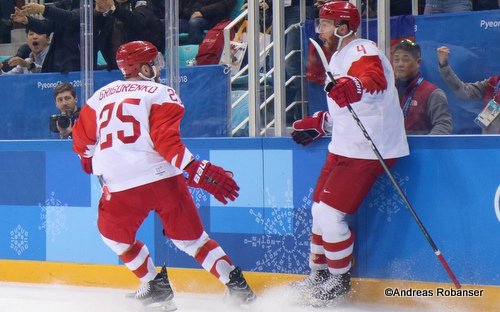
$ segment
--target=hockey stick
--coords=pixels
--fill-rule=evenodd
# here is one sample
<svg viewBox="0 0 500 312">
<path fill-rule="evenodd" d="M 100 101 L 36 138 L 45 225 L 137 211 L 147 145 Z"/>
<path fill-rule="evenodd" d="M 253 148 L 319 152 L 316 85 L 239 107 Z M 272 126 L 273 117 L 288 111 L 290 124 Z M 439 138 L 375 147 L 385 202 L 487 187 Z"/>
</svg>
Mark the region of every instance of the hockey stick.
<svg viewBox="0 0 500 312">
<path fill-rule="evenodd" d="M 111 199 L 111 195 L 102 175 L 98 175 L 98 180 L 100 184 L 104 198 L 108 201 Z"/>
<path fill-rule="evenodd" d="M 374 151 L 384 170 L 389 177 L 392 183 L 401 197 L 418 225 L 444 268 L 457 289 L 461 289 L 461 285 L 457 279 L 443 256 L 419 218 L 406 196 L 401 189 L 376 146 L 357 115 L 349 103 L 347 107 L 358 126 L 369 143 L 372 150 Z M 321 60 L 327 75 L 332 84 L 335 86 L 336 82 L 333 75 L 329 69 L 328 63 L 322 49 L 318 43 L 310 37 L 309 40 L 314 46 Z"/>
</svg>

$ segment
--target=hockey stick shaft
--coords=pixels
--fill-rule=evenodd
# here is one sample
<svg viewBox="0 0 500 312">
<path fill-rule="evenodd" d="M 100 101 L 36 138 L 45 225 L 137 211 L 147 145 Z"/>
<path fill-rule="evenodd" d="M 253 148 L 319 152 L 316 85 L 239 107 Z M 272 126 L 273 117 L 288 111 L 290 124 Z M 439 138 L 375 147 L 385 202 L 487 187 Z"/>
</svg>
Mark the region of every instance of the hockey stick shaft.
<svg viewBox="0 0 500 312">
<path fill-rule="evenodd" d="M 98 175 L 98 180 L 100 184 L 104 198 L 108 201 L 111 199 L 111 195 L 102 175 Z"/>
<path fill-rule="evenodd" d="M 457 289 L 461 289 L 461 285 L 428 232 L 418 216 L 404 193 L 400 187 L 379 151 L 367 131 L 363 124 L 350 104 L 346 106 L 362 132 L 386 173 L 408 209 L 432 248 L 437 257 Z M 327 60 L 321 48 L 317 42 L 310 38 L 309 40 L 314 46 L 323 64 L 323 66 L 327 74 L 330 81 L 335 85 L 335 80 L 333 74 L 330 72 Z"/>
</svg>

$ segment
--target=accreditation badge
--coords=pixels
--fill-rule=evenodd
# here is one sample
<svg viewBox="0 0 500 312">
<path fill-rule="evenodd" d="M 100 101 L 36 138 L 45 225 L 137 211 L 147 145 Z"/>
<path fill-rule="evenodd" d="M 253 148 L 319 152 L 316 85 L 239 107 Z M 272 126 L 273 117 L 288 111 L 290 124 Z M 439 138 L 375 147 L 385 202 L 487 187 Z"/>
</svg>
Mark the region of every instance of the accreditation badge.
<svg viewBox="0 0 500 312">
<path fill-rule="evenodd" d="M 475 123 L 479 125 L 480 127 L 484 129 L 488 127 L 500 114 L 500 105 L 493 99 L 488 102 L 488 103 L 478 116 L 475 119 Z"/>
</svg>

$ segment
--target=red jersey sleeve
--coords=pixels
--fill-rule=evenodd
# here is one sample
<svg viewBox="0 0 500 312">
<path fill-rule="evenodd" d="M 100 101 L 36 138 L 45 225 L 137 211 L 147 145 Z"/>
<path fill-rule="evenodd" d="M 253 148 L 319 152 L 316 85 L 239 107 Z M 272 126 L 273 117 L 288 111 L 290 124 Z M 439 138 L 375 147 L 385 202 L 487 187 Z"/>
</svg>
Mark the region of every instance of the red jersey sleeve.
<svg viewBox="0 0 500 312">
<path fill-rule="evenodd" d="M 95 110 L 88 105 L 84 105 L 80 112 L 79 117 L 72 129 L 73 146 L 73 150 L 81 157 L 86 158 L 92 157 L 95 149 L 97 129 L 96 124 L 97 119 Z"/>
<path fill-rule="evenodd" d="M 348 72 L 348 75 L 358 78 L 362 83 L 364 88 L 367 92 L 372 94 L 374 93 L 381 92 L 387 89 L 387 80 L 384 74 L 384 71 L 382 63 L 380 59 L 377 55 L 366 55 L 361 57 L 357 61 L 353 62 Z"/>
<path fill-rule="evenodd" d="M 182 170 L 192 161 L 193 157 L 191 153 L 184 144 L 181 139 L 180 126 L 184 112 L 184 106 L 174 103 L 164 103 L 162 104 L 153 104 L 151 108 L 149 120 L 150 124 L 150 135 L 156 150 L 162 157 L 176 167 Z"/>
</svg>

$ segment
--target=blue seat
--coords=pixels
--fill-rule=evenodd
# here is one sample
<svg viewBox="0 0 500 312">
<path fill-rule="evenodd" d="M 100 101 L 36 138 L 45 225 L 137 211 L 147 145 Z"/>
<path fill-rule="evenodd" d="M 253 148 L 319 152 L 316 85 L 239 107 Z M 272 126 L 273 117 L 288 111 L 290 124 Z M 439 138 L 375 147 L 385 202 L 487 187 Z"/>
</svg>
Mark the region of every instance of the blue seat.
<svg viewBox="0 0 500 312">
<path fill-rule="evenodd" d="M 197 56 L 199 46 L 197 45 L 180 45 L 179 48 L 179 66 L 183 67 L 185 66 L 189 66 L 191 62 L 195 60 L 196 54 Z"/>
<path fill-rule="evenodd" d="M 242 12 L 241 8 L 246 2 L 247 4 L 247 0 L 237 0 L 234 8 L 231 14 L 231 20 L 233 20 Z"/>
<path fill-rule="evenodd" d="M 97 63 L 99 66 L 103 66 L 107 65 L 107 63 L 102 54 L 100 50 L 99 49 L 97 56 Z"/>
</svg>

